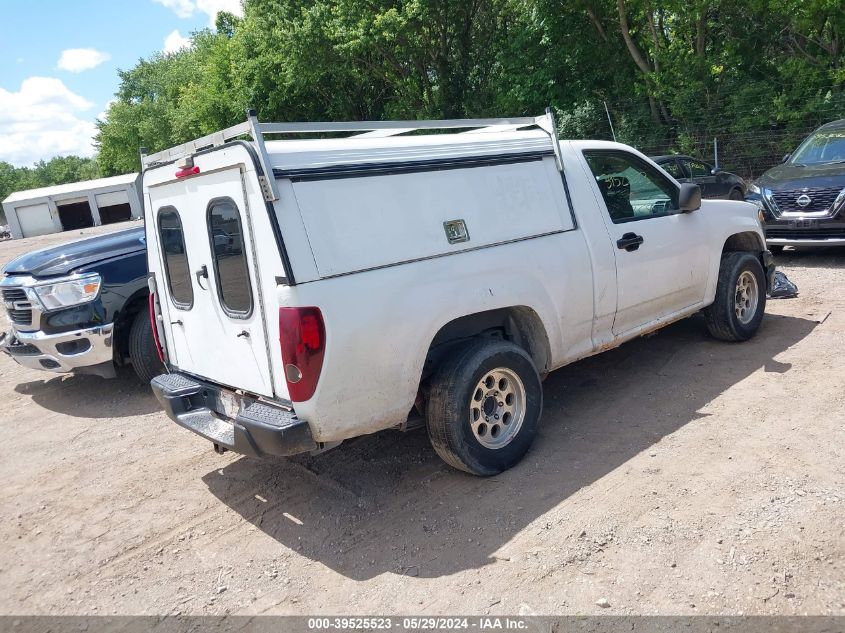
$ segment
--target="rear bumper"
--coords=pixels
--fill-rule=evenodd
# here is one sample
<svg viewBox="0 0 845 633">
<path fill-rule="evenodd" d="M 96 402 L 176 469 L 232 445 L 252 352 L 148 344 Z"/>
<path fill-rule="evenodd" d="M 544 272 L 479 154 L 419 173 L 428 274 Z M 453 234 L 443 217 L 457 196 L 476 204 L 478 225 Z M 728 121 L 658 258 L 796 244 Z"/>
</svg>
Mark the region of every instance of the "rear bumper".
<svg viewBox="0 0 845 633">
<path fill-rule="evenodd" d="M 306 422 L 297 418 L 294 411 L 275 406 L 247 397 L 240 398 L 234 418 L 228 411 L 223 399 L 235 399 L 234 392 L 184 374 L 173 373 L 156 376 L 151 382 L 153 392 L 170 418 L 180 425 L 211 441 L 217 449 L 225 449 L 253 457 L 286 456 L 317 450 L 319 446 L 312 438 L 310 428 Z"/>
<path fill-rule="evenodd" d="M 11 331 L 0 336 L 0 349 L 21 365 L 33 369 L 44 370 L 59 373 L 66 373 L 111 362 L 113 358 L 113 323 L 92 328 L 55 334 L 46 334 L 42 331 L 26 332 Z"/>
</svg>

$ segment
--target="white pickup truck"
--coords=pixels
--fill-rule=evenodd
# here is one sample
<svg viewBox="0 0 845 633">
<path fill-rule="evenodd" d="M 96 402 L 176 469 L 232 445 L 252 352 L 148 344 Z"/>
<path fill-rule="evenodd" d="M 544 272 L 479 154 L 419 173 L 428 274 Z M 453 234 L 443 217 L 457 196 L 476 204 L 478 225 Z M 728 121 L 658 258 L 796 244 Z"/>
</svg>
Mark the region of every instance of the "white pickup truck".
<svg viewBox="0 0 845 633">
<path fill-rule="evenodd" d="M 346 439 L 390 428 L 406 429 L 425 423 L 434 449 L 451 466 L 479 475 L 492 475 L 512 466 L 524 456 L 537 433 L 543 398 L 541 380 L 553 370 L 703 310 L 709 333 L 728 342 L 749 340 L 760 326 L 774 269 L 756 207 L 741 201 L 702 201 L 698 186 L 678 182 L 629 146 L 603 141 L 558 141 L 552 114 L 533 118 L 483 120 L 260 124 L 252 111 L 245 123 L 154 155 L 143 155 L 143 184 L 153 317 L 161 354 L 170 371 L 153 379 L 153 390 L 173 421 L 212 441 L 216 449 L 263 457 L 329 449 Z M 264 137 L 292 134 L 297 138 L 267 141 Z"/>
</svg>

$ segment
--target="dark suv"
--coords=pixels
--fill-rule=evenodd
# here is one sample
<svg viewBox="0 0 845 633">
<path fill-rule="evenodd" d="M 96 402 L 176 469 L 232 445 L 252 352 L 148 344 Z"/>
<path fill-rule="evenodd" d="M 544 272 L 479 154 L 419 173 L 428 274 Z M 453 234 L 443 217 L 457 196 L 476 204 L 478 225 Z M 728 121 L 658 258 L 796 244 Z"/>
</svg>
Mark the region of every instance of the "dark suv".
<svg viewBox="0 0 845 633">
<path fill-rule="evenodd" d="M 749 187 L 746 199 L 761 208 L 765 217 L 767 242 L 772 251 L 780 250 L 786 245 L 845 245 L 845 118 L 825 125 L 814 131 L 792 154 L 785 156 L 781 164 L 767 171 Z"/>
</svg>

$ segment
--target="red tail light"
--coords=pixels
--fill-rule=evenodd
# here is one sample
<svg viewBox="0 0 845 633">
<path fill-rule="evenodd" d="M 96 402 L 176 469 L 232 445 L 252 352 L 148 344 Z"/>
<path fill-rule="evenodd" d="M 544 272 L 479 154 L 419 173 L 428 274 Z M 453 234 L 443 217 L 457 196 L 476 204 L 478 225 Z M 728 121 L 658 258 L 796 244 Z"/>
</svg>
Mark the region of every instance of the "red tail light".
<svg viewBox="0 0 845 633">
<path fill-rule="evenodd" d="M 149 310 L 150 318 L 154 340 L 158 355 L 162 363 L 164 363 L 164 353 L 160 341 L 157 327 L 157 323 L 155 307 L 155 293 L 150 293 L 149 298 Z"/>
<path fill-rule="evenodd" d="M 321 372 L 325 349 L 325 329 L 321 311 L 316 307 L 282 307 L 279 311 L 280 343 L 285 376 L 291 401 L 300 402 L 310 399 L 314 394 Z"/>
</svg>

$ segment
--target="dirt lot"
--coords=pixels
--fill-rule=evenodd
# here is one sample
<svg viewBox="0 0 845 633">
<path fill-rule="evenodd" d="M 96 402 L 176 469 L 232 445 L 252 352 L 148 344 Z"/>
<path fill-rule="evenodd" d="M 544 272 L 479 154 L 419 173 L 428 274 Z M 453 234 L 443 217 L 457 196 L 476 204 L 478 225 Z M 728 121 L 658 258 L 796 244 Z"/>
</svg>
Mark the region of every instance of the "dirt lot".
<svg viewBox="0 0 845 633">
<path fill-rule="evenodd" d="M 166 420 L 148 389 L 127 372 L 113 382 L 86 376 L 64 377 L 22 369 L 5 356 L 0 359 L 0 399 L 5 437 L 0 453 L 3 554 L 0 558 L 0 612 L 8 614 L 436 613 L 795 614 L 845 614 L 845 249 L 785 253 L 778 263 L 800 288 L 800 298 L 771 302 L 759 336 L 748 344 L 732 345 L 709 340 L 698 317 L 554 373 L 545 384 L 545 419 L 535 448 L 518 468 L 492 479 L 478 479 L 449 470 L 430 449 L 424 432 L 388 432 L 356 440 L 318 457 L 266 462 L 214 454 L 207 442 Z M 64 235 L 0 243 L 0 263 L 30 249 L 70 238 Z"/>
</svg>

